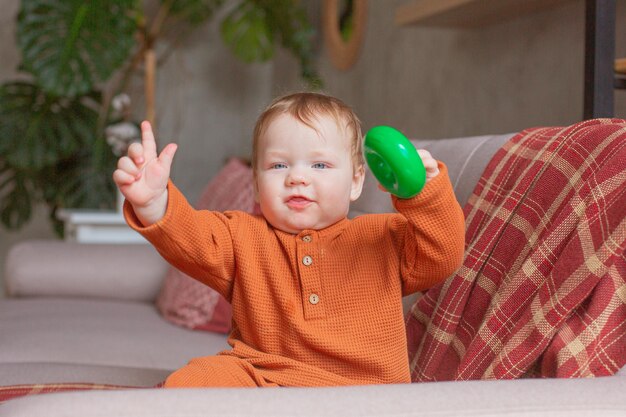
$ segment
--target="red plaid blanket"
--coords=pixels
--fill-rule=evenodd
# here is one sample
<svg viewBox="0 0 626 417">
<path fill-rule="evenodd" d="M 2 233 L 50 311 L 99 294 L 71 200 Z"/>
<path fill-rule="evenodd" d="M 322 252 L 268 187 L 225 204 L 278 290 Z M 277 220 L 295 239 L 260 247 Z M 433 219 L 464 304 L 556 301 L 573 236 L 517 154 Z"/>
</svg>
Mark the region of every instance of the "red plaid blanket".
<svg viewBox="0 0 626 417">
<path fill-rule="evenodd" d="M 106 390 L 113 390 L 129 388 L 138 388 L 136 387 L 132 387 L 112 385 L 85 383 L 59 383 L 57 384 L 32 384 L 24 385 L 0 386 L 0 404 L 9 400 L 31 395 L 60 392 L 71 391 Z"/>
<path fill-rule="evenodd" d="M 532 376 L 555 377 L 580 377 L 612 375 L 626 363 L 626 121 L 602 119 L 583 122 L 566 128 L 540 128 L 523 131 L 510 140 L 490 161 L 465 209 L 467 230 L 466 260 L 455 276 L 421 296 L 406 317 L 412 381 L 518 378 Z"/>
<path fill-rule="evenodd" d="M 0 404 L 10 400 L 31 395 L 72 391 L 108 390 L 132 389 L 159 388 L 164 387 L 162 382 L 152 387 L 146 387 L 88 383 L 57 383 L 35 384 L 29 384 L 6 386 L 0 386 Z"/>
</svg>

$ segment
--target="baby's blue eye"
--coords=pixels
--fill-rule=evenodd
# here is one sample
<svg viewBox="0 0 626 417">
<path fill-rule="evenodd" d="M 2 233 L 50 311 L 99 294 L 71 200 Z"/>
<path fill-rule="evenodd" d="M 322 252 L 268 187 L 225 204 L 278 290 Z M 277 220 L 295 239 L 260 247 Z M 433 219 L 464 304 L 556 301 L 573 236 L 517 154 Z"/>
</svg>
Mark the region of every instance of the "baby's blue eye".
<svg viewBox="0 0 626 417">
<path fill-rule="evenodd" d="M 329 166 L 325 163 L 319 162 L 321 163 L 317 163 L 313 164 L 313 168 L 316 169 L 324 169 L 328 167 Z"/>
<path fill-rule="evenodd" d="M 276 164 L 272 164 L 271 168 L 274 169 L 283 169 L 287 167 L 286 164 L 282 163 L 274 163 Z"/>
</svg>

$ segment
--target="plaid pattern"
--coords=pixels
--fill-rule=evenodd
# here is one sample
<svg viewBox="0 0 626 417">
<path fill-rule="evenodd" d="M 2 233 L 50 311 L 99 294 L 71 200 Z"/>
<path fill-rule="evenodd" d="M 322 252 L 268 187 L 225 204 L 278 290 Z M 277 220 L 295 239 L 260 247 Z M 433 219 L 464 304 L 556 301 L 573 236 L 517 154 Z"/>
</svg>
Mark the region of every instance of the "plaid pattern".
<svg viewBox="0 0 626 417">
<path fill-rule="evenodd" d="M 34 384 L 24 385 L 0 386 L 0 404 L 10 400 L 31 395 L 60 392 L 73 391 L 104 390 L 113 390 L 131 388 L 137 388 L 135 387 L 120 386 L 114 385 L 109 385 L 86 383 L 60 383 L 56 384 Z"/>
<path fill-rule="evenodd" d="M 456 275 L 422 295 L 407 316 L 407 331 L 412 381 L 485 379 L 507 379 L 532 376 L 553 377 L 589 377 L 615 374 L 626 362 L 626 120 L 599 119 L 587 121 L 565 128 L 539 128 L 523 131 L 503 146 L 489 163 L 466 207 L 466 259 Z"/>
</svg>

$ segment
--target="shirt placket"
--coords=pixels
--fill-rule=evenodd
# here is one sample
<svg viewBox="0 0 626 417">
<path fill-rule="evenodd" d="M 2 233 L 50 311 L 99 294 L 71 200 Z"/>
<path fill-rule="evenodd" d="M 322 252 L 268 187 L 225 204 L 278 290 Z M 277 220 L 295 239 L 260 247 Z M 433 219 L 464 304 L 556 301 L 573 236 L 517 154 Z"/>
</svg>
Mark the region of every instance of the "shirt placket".
<svg viewBox="0 0 626 417">
<path fill-rule="evenodd" d="M 321 283 L 321 270 L 320 243 L 318 235 L 313 232 L 308 233 L 304 232 L 296 237 L 296 252 L 298 259 L 298 269 L 301 287 L 304 318 L 307 320 L 325 318 L 324 299 Z"/>
</svg>

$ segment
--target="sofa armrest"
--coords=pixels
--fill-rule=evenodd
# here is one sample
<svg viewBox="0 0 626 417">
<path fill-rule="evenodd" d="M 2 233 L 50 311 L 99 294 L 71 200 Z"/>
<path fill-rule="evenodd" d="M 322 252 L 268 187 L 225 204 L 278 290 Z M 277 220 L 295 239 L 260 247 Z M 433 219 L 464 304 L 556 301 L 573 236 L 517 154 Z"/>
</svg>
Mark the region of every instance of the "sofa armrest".
<svg viewBox="0 0 626 417">
<path fill-rule="evenodd" d="M 551 416 L 558 417 L 607 416 L 623 416 L 626 409 L 626 380 L 617 376 L 591 379 L 532 379 L 489 381 L 443 382 L 322 388 L 266 388 L 260 389 L 238 388 L 206 389 L 142 389 L 75 392 L 35 395 L 6 402 L 0 409 L 0 416 L 20 417 L 91 416 L 139 416 L 154 417 L 185 416 L 190 417 L 255 415 L 260 416 L 422 416 Z"/>
<path fill-rule="evenodd" d="M 56 240 L 29 240 L 17 244 L 10 249 L 5 262 L 5 282 L 7 296 L 14 297 L 45 296 L 110 298 L 122 300 L 143 301 L 153 301 L 158 293 L 167 269 L 167 264 L 151 245 L 135 244 L 82 244 Z"/>
</svg>

